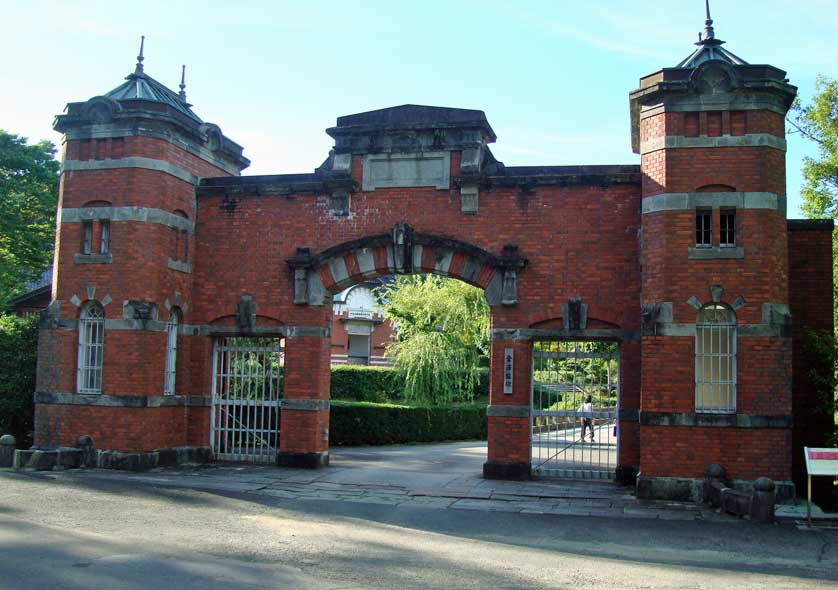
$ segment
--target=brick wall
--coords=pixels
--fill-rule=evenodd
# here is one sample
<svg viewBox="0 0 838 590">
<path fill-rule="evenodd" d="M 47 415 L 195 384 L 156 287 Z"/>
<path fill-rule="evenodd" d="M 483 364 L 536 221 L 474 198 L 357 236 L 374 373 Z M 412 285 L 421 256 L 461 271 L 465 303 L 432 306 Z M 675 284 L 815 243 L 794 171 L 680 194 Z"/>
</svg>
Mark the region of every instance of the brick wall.
<svg viewBox="0 0 838 590">
<path fill-rule="evenodd" d="M 792 453 L 793 476 L 799 489 L 805 489 L 805 466 L 803 447 L 821 447 L 825 445 L 834 429 L 834 418 L 827 399 L 818 399 L 818 394 L 810 376 L 811 371 L 829 372 L 829 368 L 822 366 L 807 345 L 810 330 L 829 334 L 833 332 L 832 299 L 832 230 L 828 227 L 807 225 L 792 221 L 789 228 L 789 264 L 790 304 L 793 320 L 793 372 L 794 376 L 792 393 L 795 423 Z M 828 493 L 829 483 L 828 478 L 814 479 L 816 499 L 823 493 Z"/>
</svg>

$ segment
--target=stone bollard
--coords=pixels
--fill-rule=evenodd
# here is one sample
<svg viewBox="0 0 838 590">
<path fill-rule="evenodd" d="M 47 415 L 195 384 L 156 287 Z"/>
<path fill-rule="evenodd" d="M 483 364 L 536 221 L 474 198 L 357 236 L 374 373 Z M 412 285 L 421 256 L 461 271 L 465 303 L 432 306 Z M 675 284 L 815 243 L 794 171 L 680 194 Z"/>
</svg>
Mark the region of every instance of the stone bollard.
<svg viewBox="0 0 838 590">
<path fill-rule="evenodd" d="M 752 521 L 763 523 L 773 523 L 775 520 L 775 484 L 769 477 L 761 477 L 754 482 L 750 510 L 750 517 Z"/>
<path fill-rule="evenodd" d="M 708 503 L 716 507 L 721 506 L 722 500 L 722 490 L 726 488 L 725 481 L 726 473 L 724 468 L 718 464 L 711 464 L 705 471 L 704 503 Z"/>
<path fill-rule="evenodd" d="M 97 467 L 96 452 L 93 446 L 93 440 L 91 436 L 87 435 L 82 435 L 77 438 L 76 447 L 82 450 L 82 461 L 81 466 L 90 468 L 91 467 Z"/>
<path fill-rule="evenodd" d="M 14 455 L 16 444 L 16 440 L 14 436 L 10 434 L 7 434 L 0 437 L 0 468 L 9 468 L 13 466 Z"/>
</svg>

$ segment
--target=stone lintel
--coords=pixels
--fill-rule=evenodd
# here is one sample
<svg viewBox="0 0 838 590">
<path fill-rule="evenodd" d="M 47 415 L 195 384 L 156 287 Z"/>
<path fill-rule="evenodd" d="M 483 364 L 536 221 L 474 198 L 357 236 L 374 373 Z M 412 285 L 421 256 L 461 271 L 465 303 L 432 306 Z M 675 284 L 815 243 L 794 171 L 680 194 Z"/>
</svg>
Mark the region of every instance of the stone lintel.
<svg viewBox="0 0 838 590">
<path fill-rule="evenodd" d="M 763 324 L 737 324 L 737 336 L 741 338 L 786 338 L 791 337 L 791 324 L 787 325 L 762 323 Z M 654 336 L 680 337 L 695 337 L 695 324 L 689 323 L 658 323 Z"/>
<path fill-rule="evenodd" d="M 642 198 L 642 211 L 643 215 L 666 211 L 687 211 L 699 208 L 722 208 L 726 207 L 738 209 L 767 209 L 785 213 L 786 209 L 786 197 L 775 193 L 767 192 L 703 192 L 699 193 L 664 193 Z"/>
<path fill-rule="evenodd" d="M 688 259 L 693 260 L 740 260 L 745 258 L 745 251 L 743 247 L 721 247 L 715 246 L 710 248 L 688 247 Z"/>
<path fill-rule="evenodd" d="M 165 161 L 152 158 L 133 156 L 115 159 L 91 160 L 65 160 L 62 165 L 62 172 L 71 171 L 79 171 L 102 170 L 135 168 L 163 172 L 183 181 L 195 185 L 201 180 L 195 175 L 184 169 Z"/>
<path fill-rule="evenodd" d="M 99 207 L 65 208 L 59 210 L 60 223 L 65 223 L 102 220 L 106 219 L 113 222 L 126 221 L 154 223 L 180 230 L 184 230 L 194 235 L 194 222 L 175 214 L 161 209 L 129 206 L 120 206 L 118 207 Z"/>
<path fill-rule="evenodd" d="M 293 399 L 285 398 L 280 401 L 280 409 L 307 411 L 328 411 L 330 408 L 330 400 L 312 399 Z"/>
<path fill-rule="evenodd" d="M 329 338 L 331 334 L 330 328 L 314 326 L 288 326 L 284 325 L 272 326 L 260 326 L 256 325 L 249 333 L 254 336 L 303 337 Z M 139 331 L 166 332 L 168 322 L 156 320 L 123 319 L 105 318 L 105 331 Z M 178 325 L 178 334 L 185 336 L 221 336 L 228 335 L 232 336 L 240 334 L 241 330 L 235 326 L 197 325 L 182 324 Z M 58 319 L 50 318 L 51 322 L 45 329 L 78 330 L 78 320 L 74 318 L 62 318 Z"/>
<path fill-rule="evenodd" d="M 530 414 L 530 406 L 504 405 L 498 405 L 494 404 L 488 406 L 486 413 L 488 417 L 504 417 L 529 418 Z"/>
<path fill-rule="evenodd" d="M 112 264 L 113 260 L 113 256 L 111 252 L 105 253 L 93 253 L 91 254 L 75 253 L 73 259 L 74 264 Z"/>
<path fill-rule="evenodd" d="M 229 158 L 225 157 L 218 152 L 207 148 L 200 144 L 200 140 L 193 133 L 185 134 L 174 131 L 171 125 L 145 117 L 142 124 L 138 125 L 133 121 L 114 121 L 102 124 L 91 124 L 80 126 L 72 126 L 63 131 L 67 140 L 103 139 L 127 137 L 146 137 L 163 140 L 172 144 L 224 171 L 231 176 L 238 176 L 241 170 L 245 168 L 250 164 L 249 160 L 241 155 L 242 148 L 228 138 L 224 137 L 224 143 L 235 146 L 234 150 L 237 154 L 230 154 Z"/>
<path fill-rule="evenodd" d="M 783 151 L 787 150 L 787 143 L 785 138 L 765 133 L 757 133 L 736 136 L 732 135 L 687 137 L 683 136 L 667 136 L 651 139 L 641 143 L 641 155 L 664 149 L 718 148 L 733 147 L 767 147 Z"/>
<path fill-rule="evenodd" d="M 520 341 L 539 340 L 557 340 L 592 339 L 623 341 L 640 341 L 640 330 L 606 329 L 595 329 L 573 330 L 563 329 L 501 328 L 491 329 L 491 340 L 516 340 Z"/>
<path fill-rule="evenodd" d="M 788 429 L 792 427 L 793 419 L 791 415 L 728 414 L 695 413 L 651 412 L 641 411 L 639 415 L 641 425 L 648 426 L 684 426 L 707 427 L 730 427 L 752 429 Z"/>
<path fill-rule="evenodd" d="M 211 397 L 207 396 L 185 395 L 163 395 L 157 396 L 135 395 L 83 394 L 60 392 L 35 392 L 33 399 L 34 403 L 40 404 L 112 407 L 135 408 L 149 408 L 179 406 L 211 406 Z"/>
</svg>

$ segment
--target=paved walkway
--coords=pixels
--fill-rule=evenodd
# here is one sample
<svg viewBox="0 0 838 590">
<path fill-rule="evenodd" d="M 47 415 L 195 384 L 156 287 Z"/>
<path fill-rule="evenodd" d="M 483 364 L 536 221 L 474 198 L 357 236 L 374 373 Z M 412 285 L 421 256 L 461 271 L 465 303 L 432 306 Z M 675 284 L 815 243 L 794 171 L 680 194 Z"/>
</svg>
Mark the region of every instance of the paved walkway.
<svg viewBox="0 0 838 590">
<path fill-rule="evenodd" d="M 298 500 L 324 500 L 447 509 L 620 518 L 632 518 L 734 522 L 738 519 L 707 507 L 686 503 L 637 501 L 630 489 L 599 481 L 539 480 L 523 482 L 484 480 L 481 473 L 486 454 L 486 443 L 450 443 L 446 444 L 331 449 L 331 467 L 316 471 L 278 468 L 273 466 L 230 464 L 219 464 L 159 469 L 144 473 L 134 473 L 100 470 L 77 470 L 45 473 L 46 477 L 128 481 L 168 488 L 186 488 L 234 494 L 253 494 Z"/>
</svg>

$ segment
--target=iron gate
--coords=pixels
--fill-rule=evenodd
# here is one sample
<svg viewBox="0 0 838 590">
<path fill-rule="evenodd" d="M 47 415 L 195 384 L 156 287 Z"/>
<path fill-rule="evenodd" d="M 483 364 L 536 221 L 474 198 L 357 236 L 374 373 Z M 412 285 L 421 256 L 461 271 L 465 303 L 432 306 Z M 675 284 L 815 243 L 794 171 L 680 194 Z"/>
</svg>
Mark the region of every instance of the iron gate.
<svg viewBox="0 0 838 590">
<path fill-rule="evenodd" d="M 614 342 L 594 341 L 582 342 L 548 341 L 533 343 L 531 459 L 535 475 L 591 479 L 613 479 L 617 461 L 617 413 L 619 394 L 619 344 Z M 590 395 L 590 407 L 585 405 Z"/>
<path fill-rule="evenodd" d="M 282 386 L 283 349 L 280 338 L 262 338 L 227 337 L 217 339 L 214 344 L 211 425 L 211 447 L 215 458 L 225 460 L 274 463 L 279 443 L 279 410 Z"/>
</svg>

